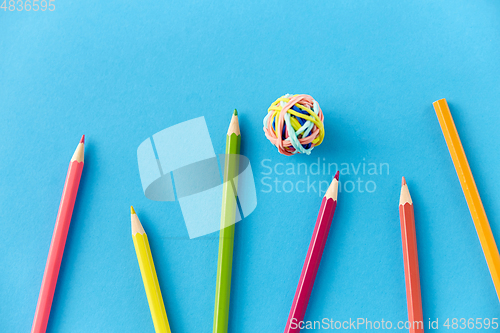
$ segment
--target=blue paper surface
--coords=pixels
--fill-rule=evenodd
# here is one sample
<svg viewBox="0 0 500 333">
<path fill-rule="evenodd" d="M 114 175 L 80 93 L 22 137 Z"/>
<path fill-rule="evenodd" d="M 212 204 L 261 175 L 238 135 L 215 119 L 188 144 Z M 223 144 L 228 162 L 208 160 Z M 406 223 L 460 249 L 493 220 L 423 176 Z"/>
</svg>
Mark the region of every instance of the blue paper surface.
<svg viewBox="0 0 500 333">
<path fill-rule="evenodd" d="M 495 236 L 500 242 L 500 197 L 498 193 L 500 102 L 500 4 L 496 1 L 294 1 L 230 1 L 128 2 L 91 0 L 84 2 L 55 2 L 55 11 L 0 11 L 0 203 L 2 239 L 0 243 L 0 332 L 28 332 L 31 326 L 69 160 L 82 134 L 86 135 L 85 164 L 48 326 L 48 332 L 154 332 L 131 236 L 129 206 L 134 205 L 149 238 L 172 332 L 212 332 L 218 244 L 218 233 L 190 240 L 178 202 L 155 202 L 144 197 L 137 162 L 137 147 L 146 139 L 164 128 L 204 115 L 216 155 L 224 152 L 227 128 L 234 108 L 238 109 L 242 138 L 241 153 L 250 159 L 257 188 L 257 209 L 236 226 L 229 331 L 236 332 L 283 332 L 323 194 L 338 167 L 342 184 L 338 205 L 305 320 L 389 320 L 395 323 L 407 320 L 406 301 L 398 205 L 401 177 L 406 176 L 415 206 L 424 318 L 439 319 L 439 332 L 452 331 L 443 326 L 447 318 L 500 318 L 500 305 L 462 191 L 432 105 L 436 99 L 447 98 Z M 325 115 L 326 140 L 308 156 L 281 156 L 265 137 L 261 125 L 269 104 L 285 93 L 308 93 L 318 101 Z"/>
</svg>

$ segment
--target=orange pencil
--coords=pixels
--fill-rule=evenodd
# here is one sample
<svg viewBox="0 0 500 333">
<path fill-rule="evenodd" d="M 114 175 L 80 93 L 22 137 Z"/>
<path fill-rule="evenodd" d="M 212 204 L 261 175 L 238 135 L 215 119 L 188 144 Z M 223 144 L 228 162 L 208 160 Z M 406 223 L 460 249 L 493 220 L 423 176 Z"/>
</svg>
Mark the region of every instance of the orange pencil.
<svg viewBox="0 0 500 333">
<path fill-rule="evenodd" d="M 413 204 L 405 178 L 403 176 L 400 199 L 399 208 L 401 226 L 402 242 L 404 261 L 405 277 L 408 313 L 408 319 L 410 326 L 409 333 L 424 333 L 423 324 L 423 318 L 420 281 L 419 275 L 418 256 L 416 234 Z"/>
<path fill-rule="evenodd" d="M 48 321 L 59 272 L 71 219 L 79 185 L 84 163 L 84 137 L 83 135 L 70 161 L 69 167 L 64 187 L 57 217 L 44 273 L 34 318 L 32 326 L 31 333 L 45 333 Z"/>
<path fill-rule="evenodd" d="M 444 98 L 433 103 L 441 128 L 443 133 L 459 179 L 481 244 L 492 279 L 496 290 L 497 296 L 500 300 L 500 255 L 477 188 L 460 139 L 447 103 Z"/>
</svg>

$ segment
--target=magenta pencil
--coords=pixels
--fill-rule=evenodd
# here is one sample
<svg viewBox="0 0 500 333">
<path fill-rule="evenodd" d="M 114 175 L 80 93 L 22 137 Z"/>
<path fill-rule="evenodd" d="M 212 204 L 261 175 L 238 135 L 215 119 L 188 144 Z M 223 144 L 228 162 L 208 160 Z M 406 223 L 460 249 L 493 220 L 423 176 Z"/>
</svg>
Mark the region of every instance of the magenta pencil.
<svg viewBox="0 0 500 333">
<path fill-rule="evenodd" d="M 45 269 L 32 327 L 31 333 L 45 333 L 49 317 L 55 289 L 70 223 L 84 164 L 84 137 L 83 135 L 70 162 L 57 217 Z"/>
<path fill-rule="evenodd" d="M 337 204 L 339 175 L 338 171 L 323 198 L 313 234 L 308 250 L 298 285 L 287 322 L 285 333 L 291 333 L 300 332 L 300 322 L 303 321 L 309 300 L 325 246 L 328 235 Z"/>
</svg>

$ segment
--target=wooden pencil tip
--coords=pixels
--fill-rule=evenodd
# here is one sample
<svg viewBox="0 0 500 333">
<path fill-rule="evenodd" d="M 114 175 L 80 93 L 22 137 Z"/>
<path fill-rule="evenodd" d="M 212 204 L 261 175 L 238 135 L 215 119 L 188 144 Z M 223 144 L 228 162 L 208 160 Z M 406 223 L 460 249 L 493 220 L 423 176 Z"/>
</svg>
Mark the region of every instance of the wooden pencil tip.
<svg viewBox="0 0 500 333">
<path fill-rule="evenodd" d="M 132 235 L 134 235 L 138 233 L 143 234 L 145 234 L 144 228 L 143 227 L 139 220 L 138 216 L 136 215 L 134 210 L 132 206 L 131 207 L 131 213 L 132 211 L 131 218 L 131 223 Z"/>
<path fill-rule="evenodd" d="M 326 198 L 331 198 L 336 201 L 338 196 L 339 174 L 338 170 L 337 172 L 329 187 L 326 192 L 324 196 Z"/>
<path fill-rule="evenodd" d="M 84 142 L 84 138 L 85 136 L 83 135 L 71 159 L 71 162 L 75 161 L 79 162 L 83 162 L 84 160 L 84 149 L 85 147 Z"/>
<path fill-rule="evenodd" d="M 407 184 L 405 178 L 406 177 L 402 177 L 402 186 L 406 185 Z"/>
<path fill-rule="evenodd" d="M 402 205 L 408 203 L 412 205 L 413 204 L 409 190 L 404 177 L 403 178 L 403 183 L 401 189 L 400 197 L 400 201 L 399 204 Z"/>
<path fill-rule="evenodd" d="M 228 130 L 227 135 L 236 134 L 236 135 L 240 135 L 240 133 L 239 122 L 237 114 L 237 110 L 235 109 L 231 118 L 230 124 Z"/>
<path fill-rule="evenodd" d="M 131 213 L 132 214 L 136 214 L 135 210 L 134 210 L 133 206 L 130 207 Z"/>
</svg>

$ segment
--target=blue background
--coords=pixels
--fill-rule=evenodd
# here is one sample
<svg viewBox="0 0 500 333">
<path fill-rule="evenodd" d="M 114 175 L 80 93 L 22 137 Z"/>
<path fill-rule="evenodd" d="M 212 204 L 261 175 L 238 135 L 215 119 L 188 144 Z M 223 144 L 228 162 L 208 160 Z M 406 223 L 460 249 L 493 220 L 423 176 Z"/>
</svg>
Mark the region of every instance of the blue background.
<svg viewBox="0 0 500 333">
<path fill-rule="evenodd" d="M 153 332 L 153 327 L 130 233 L 129 206 L 133 203 L 149 236 L 172 332 L 212 332 L 218 242 L 217 233 L 189 241 L 178 203 L 151 202 L 143 196 L 135 152 L 142 140 L 171 125 L 205 115 L 216 153 L 223 153 L 230 115 L 235 106 L 240 112 L 242 151 L 252 162 L 258 194 L 258 208 L 236 227 L 230 332 L 283 332 L 320 203 L 319 193 L 278 193 L 262 183 L 268 170 L 261 163 L 316 163 L 318 157 L 329 163 L 389 163 L 389 175 L 342 175 L 342 180 L 375 181 L 376 192 L 342 192 L 306 316 L 307 320 L 363 318 L 396 322 L 407 318 L 398 205 L 401 176 L 406 176 L 415 202 L 424 317 L 440 320 L 440 332 L 445 318 L 500 318 L 500 307 L 462 191 L 431 103 L 445 96 L 449 103 L 496 238 L 500 240 L 500 197 L 498 193 L 500 76 L 500 1 L 318 1 L 308 4 L 301 1 L 106 1 L 56 1 L 54 12 L 0 12 L 0 231 L 0 332 L 26 332 L 30 329 L 69 160 L 82 134 L 86 134 L 85 166 L 48 326 L 48 332 Z M 268 105 L 284 93 L 308 93 L 317 99 L 325 114 L 326 140 L 308 156 L 284 157 L 266 140 L 261 127 Z M 273 172 L 273 181 L 330 180 L 332 175 L 278 175 Z"/>
</svg>

